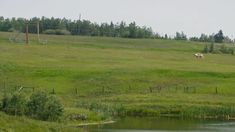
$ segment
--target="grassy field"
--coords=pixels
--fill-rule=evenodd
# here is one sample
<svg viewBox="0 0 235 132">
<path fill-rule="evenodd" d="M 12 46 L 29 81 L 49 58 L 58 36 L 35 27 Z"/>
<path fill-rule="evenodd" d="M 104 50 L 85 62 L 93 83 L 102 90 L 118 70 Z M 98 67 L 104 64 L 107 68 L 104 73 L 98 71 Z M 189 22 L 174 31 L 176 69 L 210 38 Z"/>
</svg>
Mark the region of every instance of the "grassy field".
<svg viewBox="0 0 235 132">
<path fill-rule="evenodd" d="M 84 113 L 89 115 L 89 121 L 103 120 L 113 116 L 115 112 L 119 115 L 157 115 L 207 118 L 212 117 L 235 117 L 235 83 L 235 56 L 220 54 L 206 54 L 204 59 L 198 59 L 194 58 L 193 54 L 201 51 L 204 47 L 205 43 L 192 42 L 186 41 L 163 40 L 147 39 L 129 39 L 98 37 L 58 36 L 50 36 L 42 35 L 41 38 L 49 42 L 45 45 L 39 45 L 36 40 L 36 35 L 30 35 L 30 44 L 26 45 L 19 43 L 10 43 L 8 39 L 11 33 L 0 33 L 0 81 L 1 95 L 13 92 L 17 86 L 33 87 L 37 90 L 44 90 L 50 92 L 54 90 L 56 94 L 62 101 L 67 110 L 76 113 Z M 31 89 L 24 89 L 25 94 L 33 91 Z"/>
</svg>

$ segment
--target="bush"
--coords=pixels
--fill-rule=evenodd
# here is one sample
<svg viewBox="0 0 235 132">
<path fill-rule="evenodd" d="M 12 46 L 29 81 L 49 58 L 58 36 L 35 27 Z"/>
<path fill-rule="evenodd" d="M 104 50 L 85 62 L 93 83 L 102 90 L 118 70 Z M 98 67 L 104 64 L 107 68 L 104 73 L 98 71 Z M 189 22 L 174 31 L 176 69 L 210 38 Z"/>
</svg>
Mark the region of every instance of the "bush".
<svg viewBox="0 0 235 132">
<path fill-rule="evenodd" d="M 2 111 L 8 114 L 13 115 L 23 115 L 25 114 L 30 117 L 37 119 L 44 120 L 48 120 L 53 121 L 58 120 L 61 115 L 62 117 L 63 111 L 63 107 L 59 100 L 57 98 L 53 96 L 49 96 L 47 93 L 43 92 L 36 92 L 31 95 L 28 101 L 26 101 L 25 97 L 19 94 L 14 94 L 10 96 L 7 96 L 3 98 L 0 106 L 1 110 Z"/>
<path fill-rule="evenodd" d="M 71 33 L 67 30 L 63 30 L 57 29 L 56 31 L 56 35 L 70 35 Z"/>
<path fill-rule="evenodd" d="M 212 42 L 210 46 L 206 45 L 205 46 L 202 52 L 205 53 L 221 54 L 230 54 L 234 55 L 234 49 L 233 48 L 229 48 L 224 44 L 221 45 L 220 48 L 216 48 L 215 50 L 214 42 L 213 44 Z"/>
<path fill-rule="evenodd" d="M 47 29 L 49 30 L 46 30 L 42 33 L 47 34 L 51 35 L 56 34 L 55 30 L 51 29 Z"/>
<path fill-rule="evenodd" d="M 71 34 L 68 30 L 62 29 L 49 29 L 47 31 L 46 29 L 43 33 L 45 34 L 54 35 L 70 35 Z"/>
<path fill-rule="evenodd" d="M 233 56 L 234 54 L 234 49 L 231 48 L 230 51 Z"/>
<path fill-rule="evenodd" d="M 203 50 L 203 53 L 209 53 L 209 48 L 207 44 L 206 44 Z"/>
<path fill-rule="evenodd" d="M 42 120 L 57 120 L 63 113 L 63 107 L 59 100 L 57 100 L 54 96 L 50 96 L 44 92 L 38 92 L 31 95 L 30 99 L 27 104 L 27 115 L 31 116 L 30 117 Z"/>
<path fill-rule="evenodd" d="M 33 118 L 40 119 L 42 119 L 43 115 L 43 113 L 45 105 L 48 100 L 47 94 L 44 92 L 35 92 L 37 93 L 33 93 L 30 98 L 28 102 L 27 103 L 27 115 L 28 115 Z"/>
<path fill-rule="evenodd" d="M 13 115 L 23 115 L 25 112 L 26 107 L 25 103 L 26 101 L 24 97 L 25 96 L 23 96 L 19 94 L 14 94 L 11 96 L 7 96 L 2 99 L 2 111 L 3 111 L 8 114 Z"/>
<path fill-rule="evenodd" d="M 11 28 L 7 31 L 10 32 L 17 32 L 17 30 L 13 28 Z"/>
<path fill-rule="evenodd" d="M 225 54 L 232 54 L 233 56 L 234 52 L 234 49 L 232 48 L 225 47 L 227 46 L 224 44 L 222 45 L 221 46 L 219 50 L 221 52 Z"/>
<path fill-rule="evenodd" d="M 44 119 L 49 120 L 53 120 L 51 121 L 59 119 L 60 115 L 61 117 L 63 113 L 63 108 L 59 100 L 57 99 L 53 96 L 51 96 L 45 105 L 44 114 Z"/>
</svg>

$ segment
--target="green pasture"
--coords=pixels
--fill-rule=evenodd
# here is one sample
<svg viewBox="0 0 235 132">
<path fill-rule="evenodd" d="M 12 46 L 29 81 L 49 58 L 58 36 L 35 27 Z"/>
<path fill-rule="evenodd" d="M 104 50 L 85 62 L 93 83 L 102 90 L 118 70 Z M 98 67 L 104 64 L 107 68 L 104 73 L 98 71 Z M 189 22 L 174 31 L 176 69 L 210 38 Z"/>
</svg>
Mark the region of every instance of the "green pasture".
<svg viewBox="0 0 235 132">
<path fill-rule="evenodd" d="M 11 33 L 0 33 L 0 84 L 1 96 L 16 91 L 18 86 L 32 87 L 36 90 L 44 90 L 50 92 L 54 91 L 56 95 L 60 98 L 66 108 L 82 109 L 86 109 L 81 103 L 88 105 L 92 103 L 106 104 L 112 106 L 116 104 L 122 105 L 123 109 L 127 112 L 142 110 L 143 111 L 150 111 L 162 114 L 169 114 L 174 113 L 180 115 L 186 115 L 193 112 L 200 115 L 200 109 L 205 115 L 214 111 L 219 115 L 224 114 L 233 116 L 235 112 L 233 109 L 235 105 L 235 65 L 235 56 L 222 54 L 206 54 L 204 59 L 197 59 L 192 55 L 202 51 L 206 43 L 183 41 L 152 39 L 128 39 L 118 38 L 96 37 L 64 36 L 42 35 L 40 39 L 47 40 L 47 45 L 38 44 L 36 35 L 30 35 L 30 44 L 26 45 L 22 43 L 11 43 L 8 39 Z M 26 88 L 21 92 L 33 92 L 31 88 Z M 235 47 L 231 43 L 230 46 Z"/>
</svg>

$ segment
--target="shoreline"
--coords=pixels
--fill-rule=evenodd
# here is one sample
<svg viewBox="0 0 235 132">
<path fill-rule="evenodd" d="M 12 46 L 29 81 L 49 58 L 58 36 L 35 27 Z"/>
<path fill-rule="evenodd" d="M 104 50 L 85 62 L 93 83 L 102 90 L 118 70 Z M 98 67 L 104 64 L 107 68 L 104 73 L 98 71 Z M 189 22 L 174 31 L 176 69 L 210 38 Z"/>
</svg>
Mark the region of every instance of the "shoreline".
<svg viewBox="0 0 235 132">
<path fill-rule="evenodd" d="M 104 121 L 106 122 L 101 122 L 87 123 L 83 123 L 76 126 L 77 127 L 84 127 L 89 126 L 98 125 L 111 124 L 117 122 L 115 121 Z"/>
<path fill-rule="evenodd" d="M 205 120 L 224 120 L 231 121 L 235 121 L 235 117 L 231 117 L 227 116 L 226 118 L 222 118 L 217 116 L 213 117 L 215 116 L 202 116 L 204 117 L 200 116 L 199 116 L 192 118 L 187 118 L 190 119 L 197 119 L 202 120 L 200 119 Z M 112 121 L 113 120 L 109 121 L 100 122 L 86 123 L 82 123 L 78 125 L 75 126 L 77 127 L 84 127 L 89 126 L 100 125 L 111 124 L 116 122 L 117 121 Z M 159 115 L 161 116 L 156 116 L 154 117 L 158 117 L 162 118 L 160 117 L 171 118 L 179 118 L 182 116 L 170 115 Z M 142 117 L 144 116 L 139 116 Z"/>
</svg>

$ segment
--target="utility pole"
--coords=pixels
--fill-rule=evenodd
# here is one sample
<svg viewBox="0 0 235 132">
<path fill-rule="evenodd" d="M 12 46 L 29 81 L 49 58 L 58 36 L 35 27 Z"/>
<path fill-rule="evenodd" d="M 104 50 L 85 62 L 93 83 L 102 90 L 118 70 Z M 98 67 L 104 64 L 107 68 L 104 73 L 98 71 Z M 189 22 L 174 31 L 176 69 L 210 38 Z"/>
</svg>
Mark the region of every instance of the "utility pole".
<svg viewBox="0 0 235 132">
<path fill-rule="evenodd" d="M 39 25 L 39 20 L 37 23 L 37 33 L 38 39 L 38 43 L 40 43 L 40 39 L 39 32 L 40 32 Z"/>
<path fill-rule="evenodd" d="M 26 33 L 25 31 L 26 35 L 26 44 L 30 43 L 29 42 L 28 29 L 28 21 L 26 19 Z"/>
</svg>

